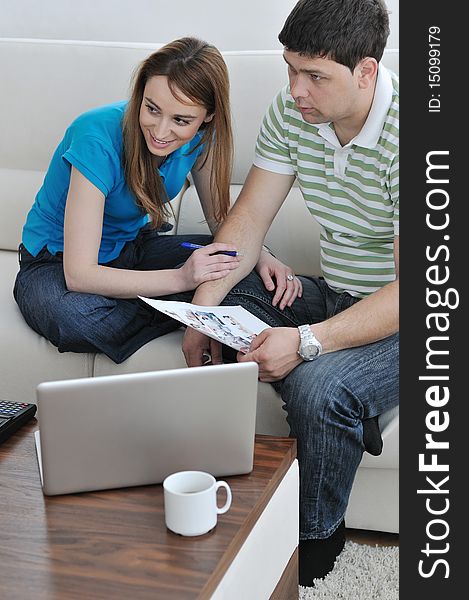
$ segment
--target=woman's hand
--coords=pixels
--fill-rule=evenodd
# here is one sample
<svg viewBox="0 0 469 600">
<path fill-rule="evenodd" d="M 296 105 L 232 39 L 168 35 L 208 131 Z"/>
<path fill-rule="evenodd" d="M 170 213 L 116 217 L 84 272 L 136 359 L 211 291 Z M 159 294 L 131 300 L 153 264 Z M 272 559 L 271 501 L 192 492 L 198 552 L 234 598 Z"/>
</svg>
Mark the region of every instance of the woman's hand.
<svg viewBox="0 0 469 600">
<path fill-rule="evenodd" d="M 302 286 L 301 282 L 295 275 L 291 268 L 283 263 L 268 252 L 262 250 L 258 261 L 255 268 L 259 275 L 262 279 L 267 290 L 271 291 L 276 290 L 271 305 L 276 306 L 279 302 L 279 307 L 282 311 L 286 306 L 291 306 L 295 299 L 302 296 Z"/>
<path fill-rule="evenodd" d="M 240 260 L 237 256 L 230 256 L 219 253 L 225 251 L 237 251 L 233 246 L 234 245 L 216 242 L 208 245 L 194 251 L 185 263 L 179 269 L 181 275 L 183 280 L 183 291 L 192 290 L 202 283 L 208 281 L 213 281 L 225 277 L 229 272 L 238 267 Z"/>
</svg>

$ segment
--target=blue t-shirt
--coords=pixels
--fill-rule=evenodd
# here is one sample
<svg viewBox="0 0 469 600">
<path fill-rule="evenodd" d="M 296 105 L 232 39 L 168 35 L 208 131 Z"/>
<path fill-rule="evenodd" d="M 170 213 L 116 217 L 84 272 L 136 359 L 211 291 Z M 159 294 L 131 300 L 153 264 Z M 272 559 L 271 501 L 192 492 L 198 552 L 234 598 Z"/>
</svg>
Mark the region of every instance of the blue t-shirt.
<svg viewBox="0 0 469 600">
<path fill-rule="evenodd" d="M 66 131 L 52 158 L 42 186 L 28 215 L 23 231 L 22 242 L 28 251 L 35 257 L 45 245 L 51 254 L 63 251 L 64 214 L 69 185 L 72 165 L 78 170 L 105 195 L 102 237 L 98 259 L 99 263 L 107 263 L 119 255 L 125 243 L 135 239 L 139 231 L 148 222 L 148 217 L 137 205 L 135 196 L 126 184 L 122 162 L 123 139 L 122 121 L 128 101 L 122 101 L 88 111 L 77 118 Z M 202 137 L 199 132 L 192 140 L 169 155 L 159 169 L 169 198 L 174 198 L 182 188 L 188 173 L 203 150 L 202 146 L 191 153 Z"/>
</svg>

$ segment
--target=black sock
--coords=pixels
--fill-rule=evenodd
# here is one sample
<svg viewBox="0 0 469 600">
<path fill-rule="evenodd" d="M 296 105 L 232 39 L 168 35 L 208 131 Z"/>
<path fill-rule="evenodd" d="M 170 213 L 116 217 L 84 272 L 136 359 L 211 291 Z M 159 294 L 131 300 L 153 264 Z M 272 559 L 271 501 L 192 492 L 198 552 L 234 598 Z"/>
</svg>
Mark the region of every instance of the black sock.
<svg viewBox="0 0 469 600">
<path fill-rule="evenodd" d="M 382 451 L 383 443 L 381 433 L 379 427 L 378 415 L 374 417 L 363 420 L 363 441 L 365 449 L 369 454 L 376 456 L 380 455 Z"/>
<path fill-rule="evenodd" d="M 224 344 L 222 346 L 222 354 L 223 362 L 226 363 L 236 363 L 237 361 L 237 355 L 238 351 Z"/>
<path fill-rule="evenodd" d="M 299 583 L 301 586 L 312 587 L 314 579 L 323 579 L 332 569 L 336 559 L 344 547 L 345 541 L 345 524 L 343 520 L 335 532 L 329 538 L 321 539 L 300 540 L 299 545 Z"/>
</svg>

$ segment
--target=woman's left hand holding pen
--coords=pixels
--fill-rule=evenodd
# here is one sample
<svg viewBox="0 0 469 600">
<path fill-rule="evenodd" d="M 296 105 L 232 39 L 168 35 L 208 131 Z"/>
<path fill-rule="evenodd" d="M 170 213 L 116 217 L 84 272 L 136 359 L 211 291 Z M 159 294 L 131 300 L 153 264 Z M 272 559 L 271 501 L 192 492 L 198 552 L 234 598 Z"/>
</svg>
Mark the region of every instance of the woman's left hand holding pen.
<svg viewBox="0 0 469 600">
<path fill-rule="evenodd" d="M 239 266 L 240 258 L 237 256 L 230 256 L 222 252 L 236 252 L 236 248 L 231 244 L 215 242 L 194 250 L 183 266 L 179 268 L 182 279 L 183 291 L 195 289 L 200 284 L 207 281 L 214 281 L 224 277 Z"/>
</svg>

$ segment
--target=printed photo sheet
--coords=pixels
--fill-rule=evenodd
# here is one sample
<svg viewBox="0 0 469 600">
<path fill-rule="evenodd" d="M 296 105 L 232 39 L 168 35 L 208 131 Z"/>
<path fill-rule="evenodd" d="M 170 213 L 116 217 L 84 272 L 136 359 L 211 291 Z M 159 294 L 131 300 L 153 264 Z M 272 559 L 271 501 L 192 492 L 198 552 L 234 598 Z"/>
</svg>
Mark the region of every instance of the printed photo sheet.
<svg viewBox="0 0 469 600">
<path fill-rule="evenodd" d="M 240 306 L 201 306 L 183 302 L 158 300 L 139 296 L 139 298 L 156 309 L 188 326 L 193 328 L 243 353 L 247 353 L 254 336 L 270 326 Z"/>
</svg>

